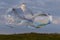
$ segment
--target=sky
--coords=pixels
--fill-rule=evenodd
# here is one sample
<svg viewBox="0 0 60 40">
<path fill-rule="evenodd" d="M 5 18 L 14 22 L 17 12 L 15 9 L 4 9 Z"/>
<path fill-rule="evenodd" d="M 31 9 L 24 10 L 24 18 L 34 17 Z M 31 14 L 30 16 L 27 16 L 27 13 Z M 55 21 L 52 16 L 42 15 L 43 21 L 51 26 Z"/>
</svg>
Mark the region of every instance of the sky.
<svg viewBox="0 0 60 40">
<path fill-rule="evenodd" d="M 22 3 L 26 3 L 29 8 L 35 13 L 38 13 L 36 12 L 40 13 L 41 11 L 49 13 L 54 16 L 60 16 L 60 0 L 0 0 L 0 15 L 2 15 L 6 14 L 9 8 L 13 8 L 18 6 Z M 48 25 L 41 28 L 31 30 L 33 29 L 26 27 L 20 27 L 10 28 L 6 26 L 5 27 L 3 23 L 2 27 L 0 24 L 0 34 L 10 34 L 17 33 L 15 34 L 20 33 L 28 33 L 32 32 L 43 33 L 60 33 L 60 25 L 58 24 L 56 25 L 51 23 L 51 24 Z"/>
</svg>

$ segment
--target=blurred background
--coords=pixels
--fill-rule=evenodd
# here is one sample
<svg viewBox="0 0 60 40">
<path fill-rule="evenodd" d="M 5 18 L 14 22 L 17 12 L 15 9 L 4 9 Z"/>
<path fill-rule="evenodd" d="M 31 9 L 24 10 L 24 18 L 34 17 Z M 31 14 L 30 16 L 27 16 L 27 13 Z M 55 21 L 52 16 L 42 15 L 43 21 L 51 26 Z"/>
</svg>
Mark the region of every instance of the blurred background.
<svg viewBox="0 0 60 40">
<path fill-rule="evenodd" d="M 43 12 L 48 13 L 49 13 L 54 16 L 60 16 L 60 0 L 0 0 L 0 15 L 3 15 L 7 13 L 10 7 L 11 8 L 18 7 L 20 4 L 25 3 L 26 3 L 27 7 L 31 9 L 34 13 L 43 13 L 41 12 L 45 13 Z M 38 33 L 60 33 L 60 24 L 54 25 L 56 24 L 50 24 L 41 28 L 31 30 L 33 29 L 26 27 L 18 27 L 18 26 L 14 28 L 12 28 L 8 27 L 3 25 L 5 24 L 1 25 L 0 26 L 0 34 L 12 34 L 25 33 L 35 32 Z"/>
</svg>

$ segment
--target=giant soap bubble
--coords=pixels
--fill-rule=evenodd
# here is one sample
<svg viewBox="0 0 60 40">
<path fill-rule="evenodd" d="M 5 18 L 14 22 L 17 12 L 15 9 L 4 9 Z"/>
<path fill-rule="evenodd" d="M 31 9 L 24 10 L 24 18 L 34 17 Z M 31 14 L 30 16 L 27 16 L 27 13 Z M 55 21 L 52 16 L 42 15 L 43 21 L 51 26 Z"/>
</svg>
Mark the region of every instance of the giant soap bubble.
<svg viewBox="0 0 60 40">
<path fill-rule="evenodd" d="M 30 9 L 29 11 L 29 7 L 28 9 L 24 3 L 20 6 L 22 7 L 8 9 L 7 13 L 5 15 L 1 15 L 0 18 L 0 25 L 5 25 L 12 28 L 17 27 L 17 26 L 22 27 L 26 26 L 27 27 L 40 28 L 47 25 L 51 23 L 56 23 L 54 24 L 58 23 L 58 18 L 56 21 L 54 18 L 54 21 L 52 15 L 50 15 L 47 13 L 33 13 Z"/>
</svg>

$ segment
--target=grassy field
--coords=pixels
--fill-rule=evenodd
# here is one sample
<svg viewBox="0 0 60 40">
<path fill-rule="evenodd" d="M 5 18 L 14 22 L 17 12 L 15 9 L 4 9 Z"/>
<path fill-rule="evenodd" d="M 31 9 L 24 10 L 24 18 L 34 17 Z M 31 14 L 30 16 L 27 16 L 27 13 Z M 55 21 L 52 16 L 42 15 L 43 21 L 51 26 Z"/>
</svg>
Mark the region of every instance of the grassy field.
<svg viewBox="0 0 60 40">
<path fill-rule="evenodd" d="M 26 33 L 24 34 L 19 34 L 7 35 L 0 35 L 0 40 L 60 40 L 60 34 L 45 34 L 33 33 Z"/>
</svg>

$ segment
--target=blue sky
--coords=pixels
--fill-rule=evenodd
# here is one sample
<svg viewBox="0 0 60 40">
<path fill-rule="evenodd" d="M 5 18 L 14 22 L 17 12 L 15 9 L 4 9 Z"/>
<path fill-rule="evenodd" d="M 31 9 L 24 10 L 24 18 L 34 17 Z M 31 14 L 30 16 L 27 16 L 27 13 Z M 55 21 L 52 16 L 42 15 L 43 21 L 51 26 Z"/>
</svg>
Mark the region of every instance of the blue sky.
<svg viewBox="0 0 60 40">
<path fill-rule="evenodd" d="M 21 4 L 21 3 L 25 2 L 30 9 L 34 12 L 39 12 L 43 11 L 51 14 L 52 15 L 56 16 L 60 16 L 60 0 L 0 0 L 0 14 L 2 15 L 6 14 L 7 10 L 10 8 L 16 7 L 16 6 Z M 27 27 L 18 27 L 12 28 L 12 29 L 8 27 L 3 25 L 4 26 L 0 26 L 0 34 L 6 34 L 10 33 L 8 34 L 13 33 L 24 33 L 35 32 L 42 33 L 40 32 L 45 33 L 60 33 L 60 25 L 58 23 L 57 25 L 53 24 L 50 24 L 48 25 L 38 29 L 35 29 L 33 30 Z"/>
</svg>

